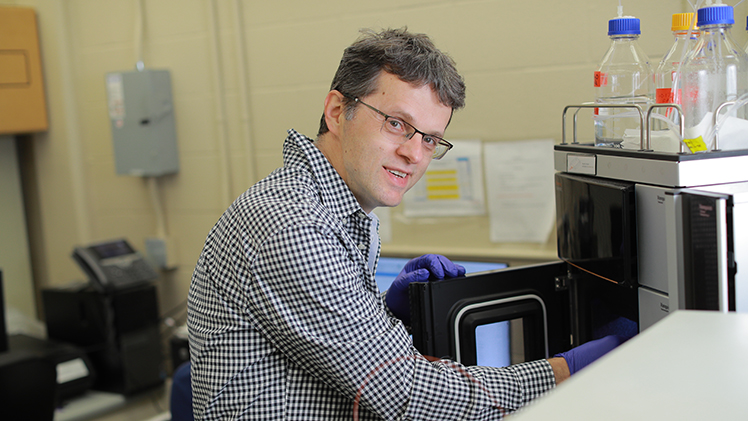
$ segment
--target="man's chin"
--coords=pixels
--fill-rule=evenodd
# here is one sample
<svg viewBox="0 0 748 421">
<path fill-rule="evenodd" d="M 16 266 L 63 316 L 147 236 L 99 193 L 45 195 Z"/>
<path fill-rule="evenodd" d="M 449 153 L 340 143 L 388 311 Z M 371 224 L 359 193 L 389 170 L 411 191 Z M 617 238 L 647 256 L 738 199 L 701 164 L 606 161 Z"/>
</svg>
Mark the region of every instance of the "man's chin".
<svg viewBox="0 0 748 421">
<path fill-rule="evenodd" d="M 402 197 L 399 198 L 390 200 L 382 202 L 379 207 L 395 207 L 399 205 L 402 201 Z"/>
</svg>

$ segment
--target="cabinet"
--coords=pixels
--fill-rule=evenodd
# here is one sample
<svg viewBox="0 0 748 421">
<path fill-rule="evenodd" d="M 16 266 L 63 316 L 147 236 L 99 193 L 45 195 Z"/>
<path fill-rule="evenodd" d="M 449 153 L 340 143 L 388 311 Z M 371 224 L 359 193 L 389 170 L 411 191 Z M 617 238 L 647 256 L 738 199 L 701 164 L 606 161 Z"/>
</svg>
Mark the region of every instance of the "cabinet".
<svg viewBox="0 0 748 421">
<path fill-rule="evenodd" d="M 0 134 L 13 134 L 46 131 L 48 127 L 48 120 L 45 97 L 36 16 L 34 9 L 21 7 L 0 7 Z"/>
</svg>

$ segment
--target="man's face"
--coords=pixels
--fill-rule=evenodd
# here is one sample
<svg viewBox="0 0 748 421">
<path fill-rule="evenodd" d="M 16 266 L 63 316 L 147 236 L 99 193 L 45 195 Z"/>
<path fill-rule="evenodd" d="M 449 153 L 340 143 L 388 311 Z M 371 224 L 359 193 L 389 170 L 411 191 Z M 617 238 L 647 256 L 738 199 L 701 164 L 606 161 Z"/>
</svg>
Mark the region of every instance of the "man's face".
<svg viewBox="0 0 748 421">
<path fill-rule="evenodd" d="M 401 201 L 403 196 L 424 174 L 432 158 L 431 153 L 423 145 L 422 136 L 417 134 L 402 143 L 391 140 L 382 129 L 384 117 L 359 103 L 353 119 L 343 122 L 340 139 L 343 168 L 337 169 L 367 214 L 379 206 L 397 206 Z M 402 119 L 426 133 L 442 137 L 451 117 L 452 109 L 440 103 L 437 96 L 429 85 L 416 87 L 399 79 L 394 75 L 384 72 L 380 75 L 377 89 L 371 94 L 360 100 L 388 115 Z"/>
</svg>

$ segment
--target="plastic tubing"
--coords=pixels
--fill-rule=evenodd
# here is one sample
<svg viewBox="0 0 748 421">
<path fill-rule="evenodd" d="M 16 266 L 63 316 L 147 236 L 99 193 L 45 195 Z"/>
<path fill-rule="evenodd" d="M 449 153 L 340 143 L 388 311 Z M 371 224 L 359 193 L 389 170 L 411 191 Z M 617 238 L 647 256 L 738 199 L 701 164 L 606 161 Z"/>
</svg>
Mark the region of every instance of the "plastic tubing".
<svg viewBox="0 0 748 421">
<path fill-rule="evenodd" d="M 728 118 L 732 116 L 736 116 L 737 110 L 748 104 L 748 93 L 742 95 L 736 100 L 734 104 L 724 107 L 727 111 L 717 117 L 717 123 L 712 126 L 703 139 L 706 145 L 708 150 L 712 150 L 715 137 L 719 128 L 726 120 Z"/>
</svg>

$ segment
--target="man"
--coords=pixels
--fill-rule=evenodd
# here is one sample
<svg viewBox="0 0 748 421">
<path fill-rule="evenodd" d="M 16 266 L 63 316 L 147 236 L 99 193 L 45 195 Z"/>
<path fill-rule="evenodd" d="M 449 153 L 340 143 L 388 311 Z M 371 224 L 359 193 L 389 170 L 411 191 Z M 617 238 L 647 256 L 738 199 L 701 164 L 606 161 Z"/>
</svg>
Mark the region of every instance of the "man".
<svg viewBox="0 0 748 421">
<path fill-rule="evenodd" d="M 410 282 L 463 275 L 465 270 L 442 256 L 426 255 L 411 261 L 384 295 L 379 292 L 373 277 L 379 254 L 378 222 L 372 211 L 379 206 L 395 206 L 424 173 L 431 159 L 439 159 L 452 147 L 443 137 L 454 110 L 464 106 L 465 87 L 450 58 L 436 49 L 426 35 L 412 34 L 404 30 L 387 30 L 380 33 L 367 32 L 345 52 L 325 102 L 319 132 L 315 142 L 291 129 L 284 145 L 284 165 L 244 193 L 227 210 L 209 234 L 195 270 L 189 294 L 189 325 L 195 419 L 329 420 L 352 419 L 355 410 L 360 419 L 496 419 L 520 407 L 570 375 L 566 358 L 555 358 L 502 368 L 470 367 L 423 357 L 412 345 L 406 325 L 409 321 L 407 287 Z M 600 351 L 578 352 L 577 361 L 594 358 Z"/>
</svg>

